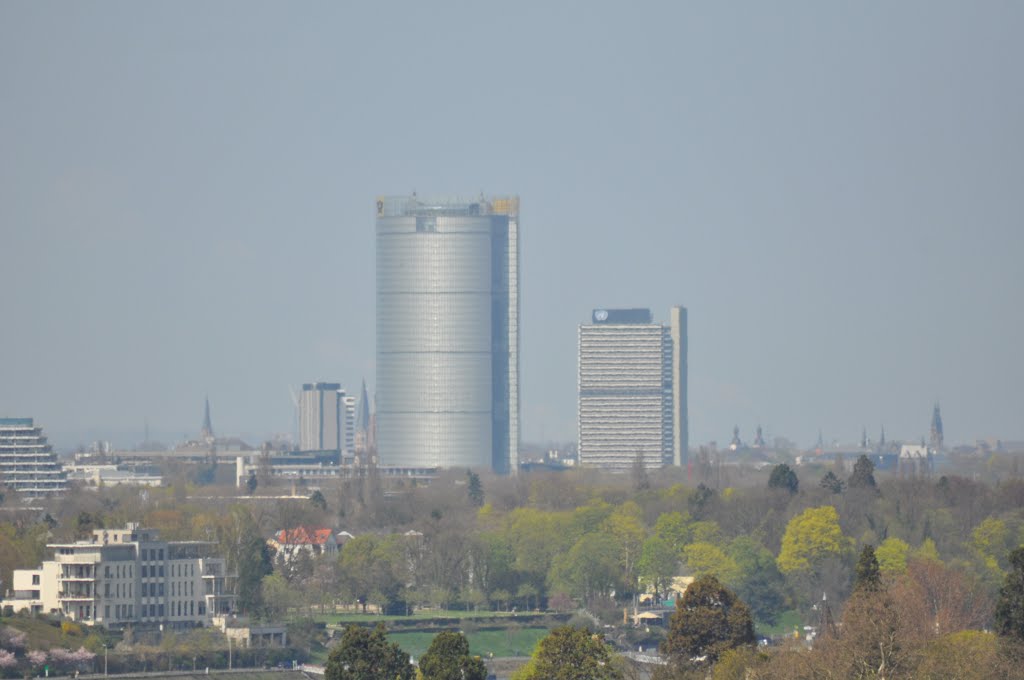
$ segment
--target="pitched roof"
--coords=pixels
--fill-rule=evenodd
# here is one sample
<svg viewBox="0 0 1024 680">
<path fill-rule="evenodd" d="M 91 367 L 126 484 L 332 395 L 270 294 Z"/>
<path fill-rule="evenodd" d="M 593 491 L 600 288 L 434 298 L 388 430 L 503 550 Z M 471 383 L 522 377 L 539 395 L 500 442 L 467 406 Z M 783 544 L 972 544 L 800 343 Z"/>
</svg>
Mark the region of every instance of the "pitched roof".
<svg viewBox="0 0 1024 680">
<path fill-rule="evenodd" d="M 299 527 L 291 529 L 284 529 L 278 532 L 274 537 L 277 542 L 281 544 L 289 544 L 293 545 L 300 544 L 323 545 L 327 543 L 333 534 L 332 530 L 328 528 L 308 529 L 304 527 Z"/>
</svg>

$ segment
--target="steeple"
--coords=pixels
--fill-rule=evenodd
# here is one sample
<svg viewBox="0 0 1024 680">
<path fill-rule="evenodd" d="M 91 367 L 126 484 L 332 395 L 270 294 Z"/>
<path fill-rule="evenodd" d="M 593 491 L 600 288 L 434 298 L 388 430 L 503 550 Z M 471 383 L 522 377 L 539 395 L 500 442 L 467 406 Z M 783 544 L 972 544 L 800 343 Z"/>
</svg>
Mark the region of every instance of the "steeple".
<svg viewBox="0 0 1024 680">
<path fill-rule="evenodd" d="M 368 430 L 370 425 L 370 407 L 365 380 L 363 378 L 359 400 L 359 404 L 357 408 L 355 428 L 356 426 L 356 432 L 361 432 L 365 434 Z"/>
<path fill-rule="evenodd" d="M 738 425 L 733 427 L 733 436 L 730 442 L 729 448 L 734 451 L 735 451 L 742 447 L 742 443 L 739 436 L 739 429 Z"/>
<path fill-rule="evenodd" d="M 214 432 L 212 427 L 210 411 L 210 407 L 208 395 L 205 400 L 205 406 L 203 423 L 200 435 L 201 439 L 206 441 L 210 441 L 214 439 Z"/>
<path fill-rule="evenodd" d="M 756 433 L 753 448 L 765 448 L 765 443 L 761 425 L 759 424 L 756 429 Z"/>
<path fill-rule="evenodd" d="M 942 450 L 944 437 L 943 432 L 943 427 L 940 409 L 940 406 L 937 401 L 934 406 L 930 434 L 930 447 L 936 451 Z"/>
</svg>

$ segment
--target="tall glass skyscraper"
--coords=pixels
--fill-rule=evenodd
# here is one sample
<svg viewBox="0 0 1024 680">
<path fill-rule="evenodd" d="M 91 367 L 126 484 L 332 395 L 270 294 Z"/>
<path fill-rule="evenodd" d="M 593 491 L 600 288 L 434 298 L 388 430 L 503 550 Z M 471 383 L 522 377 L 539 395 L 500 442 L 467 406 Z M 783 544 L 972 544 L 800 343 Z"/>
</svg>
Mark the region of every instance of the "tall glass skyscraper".
<svg viewBox="0 0 1024 680">
<path fill-rule="evenodd" d="M 631 469 L 639 459 L 647 469 L 670 465 L 687 466 L 688 431 L 687 412 L 687 321 L 685 307 L 672 307 L 668 326 L 653 322 L 649 309 L 597 309 L 592 312 L 592 323 L 579 325 L 578 406 L 579 456 L 581 465 L 623 471 Z"/>
<path fill-rule="evenodd" d="M 416 197 L 384 197 L 377 200 L 376 239 L 377 450 L 381 464 L 408 467 L 490 467 L 500 473 L 514 472 L 518 464 L 519 416 L 518 356 L 519 352 L 518 197 L 429 200 Z"/>
</svg>

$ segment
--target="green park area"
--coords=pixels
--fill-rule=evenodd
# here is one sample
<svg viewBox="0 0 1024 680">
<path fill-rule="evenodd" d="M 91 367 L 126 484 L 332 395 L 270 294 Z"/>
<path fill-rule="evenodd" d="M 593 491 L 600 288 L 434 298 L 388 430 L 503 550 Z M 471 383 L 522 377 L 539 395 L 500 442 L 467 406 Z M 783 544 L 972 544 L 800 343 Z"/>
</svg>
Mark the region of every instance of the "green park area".
<svg viewBox="0 0 1024 680">
<path fill-rule="evenodd" d="M 538 641 L 550 631 L 546 627 L 531 627 L 527 628 L 510 628 L 498 630 L 465 631 L 470 647 L 471 654 L 487 658 L 492 656 L 498 658 L 528 656 L 532 653 Z M 400 645 L 404 651 L 416 658 L 420 658 L 430 645 L 437 632 L 416 632 L 393 632 L 388 635 L 389 640 Z"/>
</svg>

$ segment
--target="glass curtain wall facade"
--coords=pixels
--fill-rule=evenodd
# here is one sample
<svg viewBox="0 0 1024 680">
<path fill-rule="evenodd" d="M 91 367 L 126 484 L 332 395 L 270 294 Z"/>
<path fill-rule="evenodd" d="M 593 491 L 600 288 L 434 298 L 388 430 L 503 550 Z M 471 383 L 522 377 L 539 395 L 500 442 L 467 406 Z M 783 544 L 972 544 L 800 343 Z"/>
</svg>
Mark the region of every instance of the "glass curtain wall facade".
<svg viewBox="0 0 1024 680">
<path fill-rule="evenodd" d="M 517 469 L 519 429 L 518 416 L 518 199 L 514 197 L 468 200 L 426 200 L 413 197 L 378 198 L 376 223 L 377 283 L 377 448 L 382 465 L 406 467 L 489 467 L 503 474 Z"/>
</svg>

